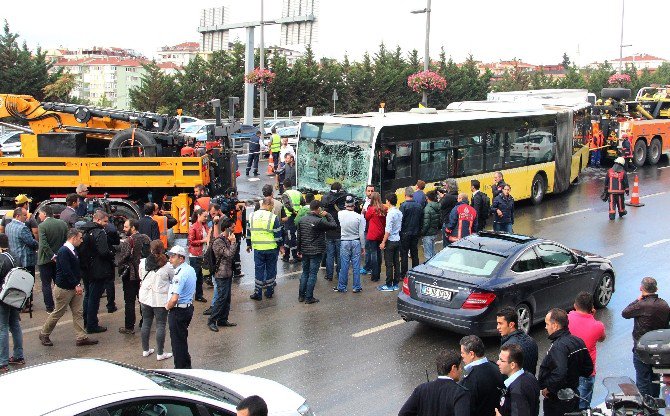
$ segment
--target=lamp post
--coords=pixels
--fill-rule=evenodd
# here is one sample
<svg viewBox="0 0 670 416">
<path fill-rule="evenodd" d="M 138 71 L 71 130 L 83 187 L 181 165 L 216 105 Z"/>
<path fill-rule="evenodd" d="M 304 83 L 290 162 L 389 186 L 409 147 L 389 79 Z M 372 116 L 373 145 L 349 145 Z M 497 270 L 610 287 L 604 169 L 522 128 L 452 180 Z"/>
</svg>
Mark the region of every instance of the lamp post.
<svg viewBox="0 0 670 416">
<path fill-rule="evenodd" d="M 421 10 L 414 10 L 410 12 L 413 14 L 419 14 L 426 13 L 426 23 L 425 46 L 424 67 L 424 71 L 428 71 L 429 69 L 430 56 L 429 53 L 429 44 L 430 24 L 431 0 L 427 0 L 426 8 Z M 427 92 L 423 90 L 422 100 L 422 104 L 427 108 Z"/>
<path fill-rule="evenodd" d="M 264 0 L 261 0 L 260 5 L 261 5 L 260 16 L 260 48 L 259 46 L 260 54 L 260 64 L 259 66 L 261 71 L 265 68 L 264 49 Z M 261 83 L 259 90 L 260 94 L 259 101 L 260 108 L 259 125 L 259 129 L 261 132 L 261 140 L 264 140 L 265 135 L 264 124 L 265 98 L 265 86 Z"/>
<path fill-rule="evenodd" d="M 629 44 L 627 45 L 623 44 L 624 22 L 625 4 L 625 0 L 622 0 L 622 13 L 621 24 L 620 45 L 620 56 L 619 61 L 618 74 L 622 74 L 623 54 L 623 48 L 633 46 Z"/>
</svg>

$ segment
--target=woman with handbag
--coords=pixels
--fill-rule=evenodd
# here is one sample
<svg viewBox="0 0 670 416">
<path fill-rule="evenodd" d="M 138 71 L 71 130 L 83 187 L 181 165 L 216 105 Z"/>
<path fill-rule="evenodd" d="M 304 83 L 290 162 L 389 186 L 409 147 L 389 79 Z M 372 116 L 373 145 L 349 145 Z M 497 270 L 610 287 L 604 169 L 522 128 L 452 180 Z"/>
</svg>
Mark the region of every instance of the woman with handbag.
<svg viewBox="0 0 670 416">
<path fill-rule="evenodd" d="M 174 271 L 165 254 L 165 249 L 161 240 L 153 240 L 150 245 L 150 253 L 146 259 L 142 259 L 139 266 L 139 270 L 141 281 L 139 296 L 142 318 L 141 337 L 144 357 L 151 355 L 155 350 L 149 347 L 149 339 L 154 316 L 156 319 L 156 344 L 157 360 L 161 361 L 172 357 L 172 353 L 164 352 L 167 316 L 169 312 L 164 308 L 168 298 L 168 289 L 174 275 Z"/>
</svg>

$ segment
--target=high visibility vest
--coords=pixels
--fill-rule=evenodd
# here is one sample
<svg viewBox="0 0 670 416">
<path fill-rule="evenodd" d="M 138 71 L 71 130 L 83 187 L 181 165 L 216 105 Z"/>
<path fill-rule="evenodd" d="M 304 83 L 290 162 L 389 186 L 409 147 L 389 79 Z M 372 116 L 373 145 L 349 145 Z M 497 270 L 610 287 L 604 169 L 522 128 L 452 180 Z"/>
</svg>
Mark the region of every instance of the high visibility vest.
<svg viewBox="0 0 670 416">
<path fill-rule="evenodd" d="M 279 153 L 281 148 L 281 138 L 279 134 L 275 133 L 272 135 L 271 146 L 271 152 L 274 153 Z"/>
<path fill-rule="evenodd" d="M 476 210 L 471 206 L 467 204 L 462 204 L 457 206 L 458 220 L 456 227 L 456 230 L 452 230 L 452 232 L 449 236 L 449 241 L 454 242 L 472 234 L 474 223 L 477 216 Z"/>
<path fill-rule="evenodd" d="M 272 250 L 277 248 L 277 242 L 275 239 L 274 230 L 274 224 L 277 216 L 271 212 L 263 210 L 253 211 L 250 223 L 251 228 L 250 231 L 253 250 Z"/>
<path fill-rule="evenodd" d="M 299 191 L 291 189 L 290 189 L 285 191 L 285 192 L 290 199 L 294 210 L 295 211 L 297 212 L 301 207 L 301 201 L 302 195 Z"/>
<path fill-rule="evenodd" d="M 152 217 L 158 224 L 158 226 L 160 235 L 160 239 L 163 243 L 164 247 L 167 248 L 168 246 L 168 234 L 167 217 L 165 216 L 155 215 Z"/>
<path fill-rule="evenodd" d="M 608 192 L 614 194 L 623 194 L 625 191 L 623 181 L 625 175 L 626 175 L 625 171 L 617 172 L 612 168 L 610 168 L 607 173 L 608 183 Z"/>
<path fill-rule="evenodd" d="M 212 198 L 208 197 L 201 197 L 197 199 L 196 200 L 195 205 L 199 206 L 199 207 L 205 211 L 207 211 L 209 210 L 210 200 Z"/>
<path fill-rule="evenodd" d="M 243 230 L 242 211 L 237 211 L 236 215 L 236 219 L 234 229 L 234 234 L 239 234 L 243 232 Z"/>
</svg>

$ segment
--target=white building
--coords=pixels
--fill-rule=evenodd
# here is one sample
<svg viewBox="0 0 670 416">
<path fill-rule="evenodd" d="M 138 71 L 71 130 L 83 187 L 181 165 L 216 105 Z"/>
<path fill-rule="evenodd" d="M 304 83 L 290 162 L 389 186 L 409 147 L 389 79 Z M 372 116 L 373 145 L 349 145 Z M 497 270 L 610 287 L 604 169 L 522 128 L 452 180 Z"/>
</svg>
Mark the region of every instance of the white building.
<svg viewBox="0 0 670 416">
<path fill-rule="evenodd" d="M 652 71 L 656 70 L 662 64 L 669 61 L 664 59 L 644 53 L 640 53 L 629 56 L 624 57 L 621 59 L 614 59 L 610 62 L 614 68 L 618 68 L 620 61 L 624 68 L 628 65 L 634 65 L 637 70 L 648 69 Z"/>
<path fill-rule="evenodd" d="M 201 47 L 199 42 L 186 42 L 172 46 L 164 46 L 157 53 L 157 63 L 172 63 L 179 67 L 185 67 L 193 59 L 201 53 L 200 51 Z"/>
<path fill-rule="evenodd" d="M 280 56 L 284 56 L 286 59 L 289 66 L 293 66 L 297 60 L 303 56 L 303 53 L 298 51 L 286 48 L 279 46 L 270 46 L 265 48 L 266 54 L 274 54 Z"/>
</svg>

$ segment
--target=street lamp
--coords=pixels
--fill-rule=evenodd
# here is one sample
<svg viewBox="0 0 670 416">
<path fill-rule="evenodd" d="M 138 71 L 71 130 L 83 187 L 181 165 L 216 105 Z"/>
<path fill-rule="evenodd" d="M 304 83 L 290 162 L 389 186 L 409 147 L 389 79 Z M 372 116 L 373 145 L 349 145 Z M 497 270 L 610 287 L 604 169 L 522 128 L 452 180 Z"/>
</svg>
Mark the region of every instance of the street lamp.
<svg viewBox="0 0 670 416">
<path fill-rule="evenodd" d="M 264 45 L 264 0 L 261 0 L 260 5 L 260 45 L 259 49 L 260 55 L 260 64 L 259 66 L 261 71 L 265 68 Z M 261 132 L 261 140 L 264 140 L 265 135 L 264 124 L 265 98 L 265 88 L 263 84 L 261 84 L 259 89 L 260 93 L 260 97 L 259 102 L 260 106 L 259 129 Z"/>
<path fill-rule="evenodd" d="M 428 71 L 429 69 L 430 56 L 429 53 L 429 44 L 430 24 L 431 0 L 427 0 L 426 8 L 419 10 L 415 10 L 410 12 L 413 14 L 419 14 L 426 13 L 426 25 L 425 46 L 424 67 L 424 71 Z M 422 98 L 422 104 L 427 108 L 427 92 L 424 90 Z"/>
<path fill-rule="evenodd" d="M 631 45 L 624 45 L 623 43 L 624 23 L 625 1 L 626 0 L 622 0 L 622 13 L 621 24 L 620 45 L 620 55 L 618 73 L 622 74 L 623 52 L 623 48 L 633 46 Z"/>
</svg>

